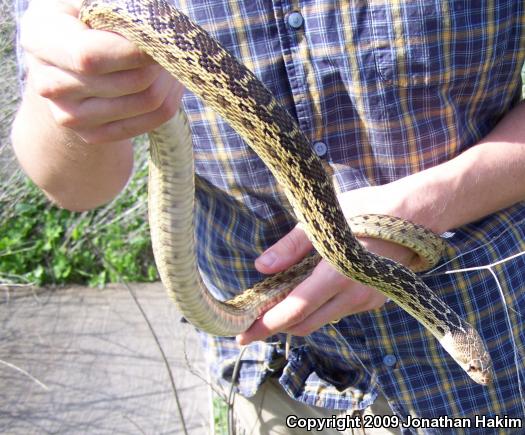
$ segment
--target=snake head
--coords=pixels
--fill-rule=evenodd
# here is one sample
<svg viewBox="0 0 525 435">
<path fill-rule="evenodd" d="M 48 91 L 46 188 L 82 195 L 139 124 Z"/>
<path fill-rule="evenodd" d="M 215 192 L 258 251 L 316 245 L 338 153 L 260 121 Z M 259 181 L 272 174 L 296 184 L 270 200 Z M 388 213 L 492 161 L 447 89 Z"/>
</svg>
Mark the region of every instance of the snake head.
<svg viewBox="0 0 525 435">
<path fill-rule="evenodd" d="M 484 358 L 470 361 L 467 368 L 465 370 L 470 377 L 476 382 L 481 385 L 489 385 L 492 381 L 492 364 L 489 356 L 488 359 Z"/>
<path fill-rule="evenodd" d="M 489 385 L 492 381 L 492 360 L 482 339 L 474 328 L 467 324 L 463 324 L 461 330 L 446 333 L 440 340 L 441 345 L 475 382 L 484 386 Z"/>
</svg>

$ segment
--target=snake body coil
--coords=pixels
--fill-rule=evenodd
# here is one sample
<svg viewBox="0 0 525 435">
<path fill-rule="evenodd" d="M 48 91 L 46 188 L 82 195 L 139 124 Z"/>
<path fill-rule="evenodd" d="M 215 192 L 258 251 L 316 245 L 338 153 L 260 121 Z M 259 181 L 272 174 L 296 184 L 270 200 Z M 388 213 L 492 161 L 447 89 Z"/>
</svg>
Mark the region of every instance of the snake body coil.
<svg viewBox="0 0 525 435">
<path fill-rule="evenodd" d="M 310 144 L 294 120 L 257 78 L 203 30 L 164 0 L 84 0 L 80 18 L 95 29 L 115 31 L 132 41 L 151 56 L 190 90 L 200 97 L 232 126 L 262 159 L 284 189 L 296 215 L 318 253 L 342 274 L 381 291 L 424 325 L 469 375 L 478 383 L 485 384 L 491 380 L 491 364 L 490 357 L 478 333 L 441 300 L 410 270 L 390 260 L 367 252 L 355 238 L 344 217 L 331 182 L 327 176 L 319 159 L 311 150 Z M 193 209 L 193 194 L 187 191 L 192 188 L 193 168 L 190 139 L 166 124 L 163 131 L 152 133 L 152 164 L 150 168 L 150 217 L 155 258 L 163 282 L 187 319 L 197 327 L 216 335 L 234 335 L 246 330 L 259 315 L 277 302 L 304 277 L 303 268 L 312 268 L 320 259 L 309 258 L 288 271 L 266 280 L 264 286 L 256 286 L 245 295 L 226 302 L 217 301 L 203 285 L 196 265 L 192 217 Z M 180 144 L 170 144 L 163 137 L 175 137 Z M 268 281 L 277 287 L 265 294 Z M 186 123 L 179 114 L 179 123 Z"/>
</svg>

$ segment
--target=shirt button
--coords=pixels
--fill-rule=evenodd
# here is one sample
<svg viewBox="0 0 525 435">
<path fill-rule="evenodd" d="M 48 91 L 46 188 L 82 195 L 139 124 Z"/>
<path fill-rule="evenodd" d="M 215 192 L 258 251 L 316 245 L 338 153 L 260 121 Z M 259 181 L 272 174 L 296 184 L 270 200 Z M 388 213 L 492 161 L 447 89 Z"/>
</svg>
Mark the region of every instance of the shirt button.
<svg viewBox="0 0 525 435">
<path fill-rule="evenodd" d="M 298 29 L 302 27 L 304 20 L 302 14 L 296 11 L 289 14 L 287 20 L 290 27 L 294 29 Z"/>
<path fill-rule="evenodd" d="M 324 142 L 318 141 L 313 144 L 313 149 L 317 156 L 322 157 L 326 155 L 327 151 L 327 146 Z"/>
<path fill-rule="evenodd" d="M 393 355 L 392 354 L 388 354 L 384 356 L 383 361 L 384 364 L 389 367 L 393 367 L 396 363 L 397 362 L 397 358 Z"/>
</svg>

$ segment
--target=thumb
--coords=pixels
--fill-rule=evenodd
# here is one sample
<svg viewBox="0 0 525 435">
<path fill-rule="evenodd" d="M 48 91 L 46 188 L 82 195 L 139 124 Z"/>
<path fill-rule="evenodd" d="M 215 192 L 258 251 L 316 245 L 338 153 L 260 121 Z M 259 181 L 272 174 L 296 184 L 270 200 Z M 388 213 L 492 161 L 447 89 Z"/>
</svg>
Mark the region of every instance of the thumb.
<svg viewBox="0 0 525 435">
<path fill-rule="evenodd" d="M 262 273 L 269 274 L 276 273 L 285 270 L 305 257 L 312 249 L 312 244 L 308 239 L 305 232 L 298 225 L 256 259 L 255 264 L 258 271 Z"/>
</svg>

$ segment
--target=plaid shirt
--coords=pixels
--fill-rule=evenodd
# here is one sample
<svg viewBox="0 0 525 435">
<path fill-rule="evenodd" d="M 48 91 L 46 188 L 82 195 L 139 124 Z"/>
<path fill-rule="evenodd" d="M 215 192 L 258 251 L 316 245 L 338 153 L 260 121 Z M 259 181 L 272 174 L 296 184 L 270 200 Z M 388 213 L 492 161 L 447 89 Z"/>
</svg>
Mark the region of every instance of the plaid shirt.
<svg viewBox="0 0 525 435">
<path fill-rule="evenodd" d="M 454 158 L 484 137 L 519 100 L 521 84 L 520 73 L 525 54 L 525 6 L 522 1 L 447 2 L 435 0 L 332 1 L 314 0 L 275 1 L 181 0 L 175 3 L 240 58 L 265 84 L 296 118 L 318 154 L 333 168 L 336 187 L 340 191 L 387 183 Z M 514 350 L 524 348 L 525 330 L 521 308 L 525 306 L 525 260 L 521 255 L 491 268 L 455 273 L 458 269 L 477 268 L 525 251 L 525 204 L 519 204 L 446 234 L 448 248 L 438 268 L 423 276 L 424 281 L 478 330 L 487 343 L 494 363 L 495 381 L 491 387 L 476 386 L 419 323 L 390 301 L 381 309 L 346 317 L 335 326 L 327 326 L 304 338 L 294 337 L 290 360 L 284 361 L 281 335 L 250 345 L 244 355 L 238 385 L 241 393 L 250 397 L 268 376 L 280 374 L 280 383 L 289 395 L 308 404 L 342 410 L 366 408 L 382 391 L 398 416 L 422 417 L 524 416 L 519 385 L 524 376 L 522 358 Z M 295 222 L 282 192 L 261 161 L 226 123 L 189 92 L 183 102 L 192 124 L 198 180 L 196 221 L 200 271 L 214 293 L 228 298 L 262 278 L 253 265 L 256 257 L 293 227 Z M 230 380 L 239 349 L 233 339 L 204 336 L 213 375 L 218 380 Z M 466 433 L 495 433 L 495 429 L 477 428 L 473 426 Z M 426 433 L 438 433 L 442 430 L 427 429 Z"/>
</svg>

